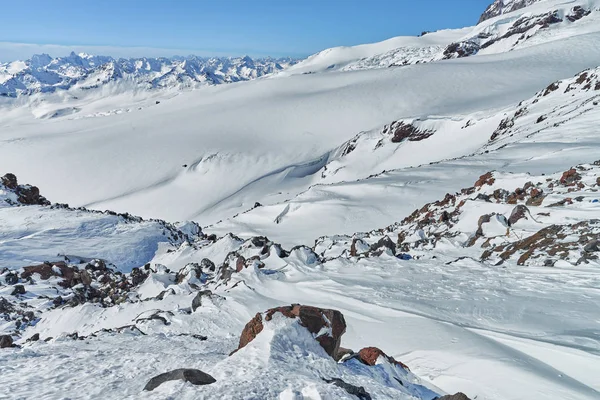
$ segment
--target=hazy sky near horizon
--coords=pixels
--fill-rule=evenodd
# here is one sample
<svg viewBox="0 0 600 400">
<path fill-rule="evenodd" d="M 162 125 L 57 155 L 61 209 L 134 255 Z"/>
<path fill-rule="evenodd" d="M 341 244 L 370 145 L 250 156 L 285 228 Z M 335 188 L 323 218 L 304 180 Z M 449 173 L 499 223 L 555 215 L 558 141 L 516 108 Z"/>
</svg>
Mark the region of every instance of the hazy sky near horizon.
<svg viewBox="0 0 600 400">
<path fill-rule="evenodd" d="M 303 57 L 329 47 L 353 45 L 374 42 L 401 35 L 417 35 L 423 31 L 462 27 L 476 24 L 480 14 L 492 0 L 267 0 L 257 2 L 242 0 L 213 1 L 203 0 L 82 0 L 28 0 L 2 3 L 2 11 L 5 16 L 0 27 L 0 62 L 28 57 L 35 53 L 45 52 L 55 56 L 66 55 L 70 50 L 118 56 L 163 56 L 195 54 L 203 56 L 216 55 L 286 56 Z"/>
</svg>

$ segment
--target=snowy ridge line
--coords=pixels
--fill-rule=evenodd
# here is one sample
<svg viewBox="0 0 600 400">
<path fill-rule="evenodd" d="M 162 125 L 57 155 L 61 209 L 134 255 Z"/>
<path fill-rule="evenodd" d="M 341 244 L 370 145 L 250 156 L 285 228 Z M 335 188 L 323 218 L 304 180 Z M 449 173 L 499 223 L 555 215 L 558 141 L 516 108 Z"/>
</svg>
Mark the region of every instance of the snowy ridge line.
<svg viewBox="0 0 600 400">
<path fill-rule="evenodd" d="M 291 58 L 264 58 L 236 57 L 204 58 L 195 56 L 164 58 L 146 58 L 116 59 L 106 56 L 95 56 L 82 53 L 77 55 L 73 51 L 69 56 L 53 58 L 46 54 L 34 55 L 30 60 L 0 63 L 0 96 L 13 98 L 19 96 L 25 96 L 37 93 L 51 93 L 58 90 L 68 90 L 72 89 L 87 90 L 97 88 L 110 82 L 121 81 L 130 81 L 141 88 L 150 89 L 173 87 L 183 88 L 209 84 L 219 84 L 254 79 L 283 69 L 297 61 Z"/>
</svg>

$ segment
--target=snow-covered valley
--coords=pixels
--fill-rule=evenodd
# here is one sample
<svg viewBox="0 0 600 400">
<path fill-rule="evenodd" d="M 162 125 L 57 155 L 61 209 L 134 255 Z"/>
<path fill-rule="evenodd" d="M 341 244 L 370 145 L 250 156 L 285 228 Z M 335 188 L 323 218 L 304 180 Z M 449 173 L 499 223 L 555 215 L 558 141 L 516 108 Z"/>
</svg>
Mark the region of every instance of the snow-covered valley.
<svg viewBox="0 0 600 400">
<path fill-rule="evenodd" d="M 0 375 L 5 379 L 0 398 L 55 398 L 392 399 L 434 399 L 460 391 L 477 400 L 600 399 L 600 135 L 600 0 L 541 1 L 493 3 L 477 26 L 391 39 L 375 44 L 327 49 L 293 65 L 267 66 L 259 74 L 233 67 L 220 82 L 147 86 L 131 78 L 111 77 L 94 86 L 23 92 L 0 99 L 0 176 L 0 202 L 0 336 Z M 143 390 L 151 377 L 178 368 L 201 369 L 216 381 L 202 386 L 175 379 L 151 391 Z M 12 73 L 28 64 L 8 63 Z M 100 65 L 102 57 L 85 56 Z M 302 306 L 267 310 L 292 304 Z"/>
</svg>

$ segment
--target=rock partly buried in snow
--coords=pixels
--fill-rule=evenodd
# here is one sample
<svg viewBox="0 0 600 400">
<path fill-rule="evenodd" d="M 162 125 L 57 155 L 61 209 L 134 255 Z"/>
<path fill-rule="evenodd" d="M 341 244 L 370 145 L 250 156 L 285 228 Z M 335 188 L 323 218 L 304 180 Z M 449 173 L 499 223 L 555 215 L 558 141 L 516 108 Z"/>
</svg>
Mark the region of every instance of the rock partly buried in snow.
<svg viewBox="0 0 600 400">
<path fill-rule="evenodd" d="M 371 366 L 375 366 L 379 358 L 382 357 L 390 363 L 397 365 L 407 370 L 409 370 L 408 366 L 396 360 L 392 357 L 387 355 L 380 349 L 376 347 L 367 347 L 362 349 L 357 353 L 356 357 L 362 362 L 367 365 Z"/>
<path fill-rule="evenodd" d="M 346 324 L 342 313 L 336 310 L 319 308 L 305 305 L 294 304 L 290 306 L 284 306 L 270 309 L 263 313 L 257 313 L 255 317 L 247 324 L 241 334 L 238 348 L 236 351 L 244 347 L 253 340 L 264 329 L 264 323 L 270 321 L 276 313 L 292 319 L 297 318 L 300 320 L 300 324 L 306 328 L 315 338 L 328 355 L 337 360 L 341 337 L 346 332 Z"/>
<path fill-rule="evenodd" d="M 446 395 L 438 398 L 437 400 L 470 400 L 464 393 L 460 392 L 457 393 L 453 395 Z"/>
<path fill-rule="evenodd" d="M 191 304 L 192 311 L 196 311 L 197 308 L 201 307 L 202 303 L 202 297 L 205 296 L 211 296 L 212 292 L 209 290 L 204 290 L 197 293 L 197 294 L 192 301 L 192 306 Z"/>
<path fill-rule="evenodd" d="M 362 386 L 360 387 L 349 384 L 341 379 L 337 378 L 333 378 L 331 379 L 324 379 L 325 382 L 332 384 L 339 387 L 343 389 L 350 394 L 356 396 L 360 400 L 371 400 L 372 398 L 370 394 Z"/>
<path fill-rule="evenodd" d="M 0 335 L 0 348 L 5 348 L 14 347 L 13 342 L 12 336 L 8 335 Z"/>
<path fill-rule="evenodd" d="M 177 369 L 172 371 L 161 374 L 154 377 L 148 382 L 144 388 L 147 391 L 151 391 L 167 381 L 177 380 L 181 380 L 185 382 L 189 382 L 195 385 L 209 385 L 217 381 L 212 376 L 197 369 Z"/>
<path fill-rule="evenodd" d="M 5 200 L 10 204 L 33 205 L 50 205 L 50 202 L 45 197 L 41 196 L 39 190 L 36 186 L 24 185 L 19 185 L 16 177 L 13 173 L 8 173 L 0 178 L 0 184 L 4 186 L 6 190 L 14 194 L 16 198 L 16 202 L 12 199 L 9 198 Z"/>
</svg>

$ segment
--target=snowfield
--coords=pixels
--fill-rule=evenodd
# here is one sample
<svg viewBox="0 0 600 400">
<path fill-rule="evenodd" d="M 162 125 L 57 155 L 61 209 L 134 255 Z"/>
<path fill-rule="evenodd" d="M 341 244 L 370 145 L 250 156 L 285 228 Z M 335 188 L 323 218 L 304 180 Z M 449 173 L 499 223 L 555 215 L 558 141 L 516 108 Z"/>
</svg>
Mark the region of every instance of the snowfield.
<svg viewBox="0 0 600 400">
<path fill-rule="evenodd" d="M 96 56 L 76 55 L 91 68 L 74 86 L 27 92 L 0 98 L 0 349 L 0 398 L 21 399 L 167 398 L 188 399 L 465 399 L 441 396 L 462 392 L 477 400 L 592 400 L 600 398 L 600 135 L 600 0 L 494 2 L 476 26 L 323 51 L 296 64 L 257 73 L 238 65 L 203 60 L 228 76 L 218 85 L 175 85 L 169 76 L 186 75 L 200 60 L 170 60 L 169 69 L 155 60 L 131 60 L 136 69 L 160 75 L 163 83 L 151 87 L 114 74 L 115 62 Z M 200 369 L 215 381 L 201 386 L 177 378 L 149 391 L 144 389 L 152 377 L 181 368 Z M 0 65 L 0 87 L 37 64 L 60 67 L 67 58 L 51 60 L 37 56 L 28 61 Z M 106 72 L 99 85 L 92 85 L 98 71 Z"/>
</svg>

